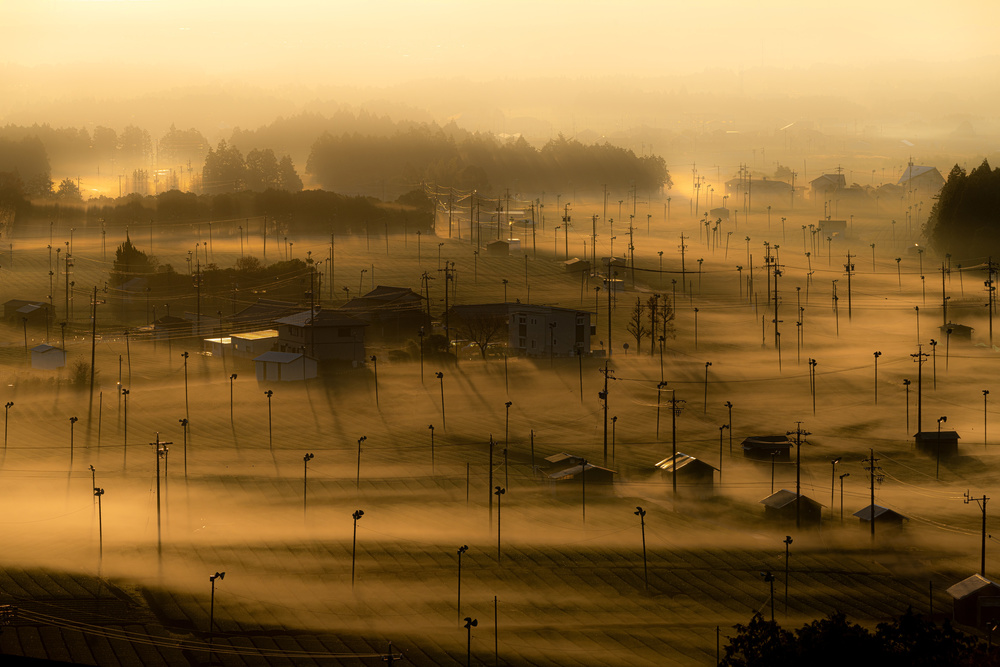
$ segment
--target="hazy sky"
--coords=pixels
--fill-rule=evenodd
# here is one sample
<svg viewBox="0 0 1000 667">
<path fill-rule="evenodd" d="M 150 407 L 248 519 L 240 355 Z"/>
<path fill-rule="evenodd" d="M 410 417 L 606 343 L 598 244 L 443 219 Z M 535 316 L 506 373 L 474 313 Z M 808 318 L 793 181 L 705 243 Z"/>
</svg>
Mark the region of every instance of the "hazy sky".
<svg viewBox="0 0 1000 667">
<path fill-rule="evenodd" d="M 852 0 L 829 3 L 729 0 L 693 2 L 587 0 L 534 2 L 515 0 L 358 1 L 300 0 L 0 0 L 0 64 L 80 66 L 79 76 L 102 82 L 114 74 L 114 65 L 148 67 L 151 75 L 167 71 L 177 74 L 238 75 L 246 81 L 316 85 L 390 84 L 417 78 L 463 76 L 478 79 L 631 74 L 653 76 L 695 72 L 705 68 L 797 67 L 821 63 L 865 65 L 888 61 L 952 61 L 1000 54 L 1000 45 L 991 33 L 1000 19 L 996 0 L 962 0 L 950 3 L 925 0 L 871 2 Z"/>
</svg>

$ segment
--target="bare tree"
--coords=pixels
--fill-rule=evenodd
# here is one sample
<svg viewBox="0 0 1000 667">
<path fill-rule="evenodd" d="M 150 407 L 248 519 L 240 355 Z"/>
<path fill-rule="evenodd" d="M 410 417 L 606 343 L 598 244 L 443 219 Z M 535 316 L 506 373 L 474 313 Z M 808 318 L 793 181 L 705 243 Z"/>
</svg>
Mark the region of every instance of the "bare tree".
<svg viewBox="0 0 1000 667">
<path fill-rule="evenodd" d="M 646 306 L 649 311 L 650 331 L 649 335 L 650 343 L 650 355 L 653 356 L 655 351 L 657 336 L 659 311 L 658 306 L 660 295 L 651 295 L 647 301 Z"/>
<path fill-rule="evenodd" d="M 644 307 L 637 296 L 636 303 L 626 327 L 629 334 L 633 336 L 636 342 L 636 347 L 637 353 L 641 348 L 641 343 L 643 338 L 649 335 L 649 330 L 646 326 L 644 320 Z"/>
<path fill-rule="evenodd" d="M 461 337 L 477 344 L 481 357 L 485 360 L 488 345 L 496 339 L 501 339 L 507 333 L 508 319 L 504 314 L 485 311 L 468 311 L 455 313 L 455 327 Z"/>
<path fill-rule="evenodd" d="M 676 334 L 676 330 L 674 325 L 675 315 L 675 311 L 671 297 L 667 295 L 661 295 L 662 304 L 659 308 L 659 314 L 661 321 L 661 327 L 663 338 L 675 338 Z"/>
</svg>

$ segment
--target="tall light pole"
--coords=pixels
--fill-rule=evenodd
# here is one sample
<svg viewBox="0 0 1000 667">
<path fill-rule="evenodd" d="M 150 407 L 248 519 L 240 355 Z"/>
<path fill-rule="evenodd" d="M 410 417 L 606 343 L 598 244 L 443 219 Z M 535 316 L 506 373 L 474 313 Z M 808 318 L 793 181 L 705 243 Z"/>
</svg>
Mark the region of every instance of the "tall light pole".
<svg viewBox="0 0 1000 667">
<path fill-rule="evenodd" d="M 188 420 L 185 418 L 183 418 L 178 420 L 182 426 L 183 438 L 183 448 L 184 470 L 185 480 L 187 477 L 187 438 Z"/>
<path fill-rule="evenodd" d="M 983 395 L 984 399 L 984 449 L 987 445 L 987 398 L 990 393 L 990 390 L 982 390 Z M 5 436 L 5 443 L 6 441 L 6 434 Z"/>
<path fill-rule="evenodd" d="M 4 445 L 4 449 L 6 452 L 8 437 L 8 428 L 9 410 L 15 404 L 11 401 L 5 402 L 5 412 Z"/>
<path fill-rule="evenodd" d="M 268 405 L 268 414 L 269 436 L 269 450 L 273 451 L 272 426 L 272 420 L 271 401 L 273 394 L 273 390 L 267 390 L 263 392 L 267 399 Z"/>
<path fill-rule="evenodd" d="M 879 351 L 875 351 L 873 354 L 874 360 L 874 402 L 877 406 L 878 399 L 877 384 L 878 379 L 877 370 L 878 359 L 883 354 Z"/>
<path fill-rule="evenodd" d="M 357 522 L 364 514 L 363 510 L 359 509 L 352 513 L 353 521 L 352 557 L 352 565 L 351 578 L 352 588 L 353 590 L 355 579 L 356 548 L 356 540 Z"/>
<path fill-rule="evenodd" d="M 501 525 L 500 521 L 501 501 L 501 497 L 506 493 L 506 489 L 499 486 L 495 486 L 494 495 L 497 495 L 497 530 L 498 534 L 497 541 L 497 550 L 498 564 L 500 563 L 501 557 Z"/>
<path fill-rule="evenodd" d="M 936 453 L 936 480 L 939 479 L 941 440 L 940 438 L 941 434 L 941 423 L 947 421 L 947 416 L 942 416 L 937 419 L 937 430 Z"/>
<path fill-rule="evenodd" d="M 720 450 L 719 470 L 720 474 L 719 476 L 720 486 L 722 481 L 723 457 L 723 431 L 728 429 L 731 427 L 727 424 L 719 426 L 719 430 L 720 438 L 719 436 Z M 675 463 L 676 466 L 676 460 Z"/>
<path fill-rule="evenodd" d="M 648 574 L 646 548 L 644 530 L 644 519 L 646 512 L 642 507 L 637 506 L 634 514 L 640 517 L 640 522 L 642 541 L 643 562 L 644 568 L 644 581 L 645 589 L 648 593 Z"/>
<path fill-rule="evenodd" d="M 771 616 L 771 621 L 774 622 L 774 577 L 771 571 L 759 572 L 762 579 L 769 584 L 770 593 L 769 593 Z"/>
<path fill-rule="evenodd" d="M 906 412 L 906 430 L 908 436 L 910 431 L 909 422 L 909 389 L 911 382 L 910 380 L 905 378 L 902 380 L 905 390 Z"/>
<path fill-rule="evenodd" d="M 210 576 L 211 588 L 210 617 L 209 640 L 209 662 L 211 665 L 212 659 L 214 632 L 214 608 L 215 586 L 216 579 L 224 580 L 225 572 L 223 571 Z"/>
<path fill-rule="evenodd" d="M 425 331 L 423 327 L 420 327 L 418 331 L 419 344 L 420 348 L 420 369 L 421 383 L 424 384 L 424 349 L 423 340 L 425 335 Z"/>
<path fill-rule="evenodd" d="M 305 519 L 307 507 L 307 480 L 308 462 L 315 457 L 313 453 L 306 453 L 303 457 L 304 466 L 303 481 L 303 513 Z"/>
<path fill-rule="evenodd" d="M 235 373 L 232 373 L 229 378 L 230 380 L 230 386 L 231 420 L 231 425 L 234 425 L 234 381 L 239 376 Z"/>
<path fill-rule="evenodd" d="M 371 355 L 369 360 L 373 363 L 374 379 L 374 388 L 375 392 L 376 406 L 378 407 L 379 403 L 378 388 L 377 361 L 377 355 Z"/>
<path fill-rule="evenodd" d="M 843 483 L 844 478 L 850 476 L 850 473 L 844 473 L 839 476 L 840 484 L 840 516 L 841 524 L 843 521 L 843 513 L 844 509 L 843 496 Z"/>
<path fill-rule="evenodd" d="M 430 432 L 431 454 L 432 472 L 432 476 L 434 473 L 435 460 L 434 441 L 434 425 L 432 424 L 428 426 Z"/>
<path fill-rule="evenodd" d="M 968 491 L 964 495 L 964 500 L 965 504 L 969 504 L 974 499 L 980 507 L 982 512 L 982 531 L 981 554 L 981 576 L 985 577 L 986 547 L 986 540 L 987 536 L 986 529 L 986 507 L 989 499 L 985 494 L 980 498 L 971 498 Z"/>
<path fill-rule="evenodd" d="M 704 413 L 707 414 L 707 404 L 708 382 L 708 369 L 712 366 L 712 362 L 705 362 L 705 373 L 704 396 Z"/>
<path fill-rule="evenodd" d="M 446 431 L 446 418 L 444 394 L 443 384 L 443 380 L 444 374 L 440 370 L 434 374 L 440 380 L 441 409 L 442 413 L 442 428 Z"/>
<path fill-rule="evenodd" d="M 102 562 L 103 558 L 103 532 L 101 499 L 105 492 L 103 488 L 99 488 L 95 486 L 93 491 L 98 503 L 99 527 L 99 561 Z"/>
<path fill-rule="evenodd" d="M 836 466 L 841 460 L 841 456 L 831 460 L 832 471 L 831 476 L 831 513 L 833 512 L 834 504 L 834 482 L 836 475 Z"/>
<path fill-rule="evenodd" d="M 357 463 L 356 489 L 359 490 L 360 486 L 360 462 L 361 458 L 362 444 L 367 438 L 367 436 L 361 436 L 358 440 Z"/>
<path fill-rule="evenodd" d="M 788 591 L 789 558 L 789 548 L 793 540 L 791 536 L 787 536 L 783 542 L 785 545 L 785 564 L 784 593 L 784 602 L 785 612 L 787 615 Z"/>
<path fill-rule="evenodd" d="M 179 355 L 183 357 L 184 372 L 185 394 L 185 418 L 189 419 L 190 417 L 189 411 L 188 388 L 188 363 L 189 353 L 186 351 Z"/>
<path fill-rule="evenodd" d="M 478 620 L 467 616 L 464 620 L 466 621 L 465 626 L 467 630 L 467 667 L 471 667 L 471 628 L 478 626 Z"/>
<path fill-rule="evenodd" d="M 130 393 L 130 390 L 125 388 L 121 388 L 121 394 L 124 400 L 124 416 L 123 439 L 123 470 L 126 466 L 127 460 L 127 415 L 128 397 Z"/>
<path fill-rule="evenodd" d="M 78 420 L 77 416 L 73 416 L 69 418 L 70 426 L 70 446 L 71 462 L 73 458 L 74 448 L 74 430 L 75 424 Z"/>
<path fill-rule="evenodd" d="M 462 556 L 468 549 L 468 545 L 463 545 L 459 547 L 457 552 L 458 556 L 458 567 L 457 590 L 457 607 L 456 605 L 458 619 L 461 619 L 461 586 L 462 580 L 461 576 Z"/>
</svg>

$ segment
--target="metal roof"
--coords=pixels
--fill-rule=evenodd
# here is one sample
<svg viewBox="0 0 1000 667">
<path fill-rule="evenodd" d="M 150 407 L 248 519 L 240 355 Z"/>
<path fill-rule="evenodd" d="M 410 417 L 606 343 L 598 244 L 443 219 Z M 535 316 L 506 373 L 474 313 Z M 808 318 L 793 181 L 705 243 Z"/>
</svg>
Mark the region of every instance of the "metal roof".
<svg viewBox="0 0 1000 667">
<path fill-rule="evenodd" d="M 890 515 L 894 515 L 899 517 L 902 519 L 908 519 L 905 516 L 888 508 L 880 506 L 876 504 L 874 513 L 876 519 L 882 518 L 883 516 Z M 856 517 L 862 520 L 871 520 L 871 504 L 852 514 Z"/>
<path fill-rule="evenodd" d="M 758 502 L 765 505 L 765 506 L 780 509 L 789 505 L 795 502 L 797 495 L 792 491 L 783 489 Z M 815 504 L 823 508 L 822 504 L 804 495 L 800 495 L 801 499 L 806 502 Z"/>
<path fill-rule="evenodd" d="M 718 469 L 711 465 L 692 456 L 677 451 L 675 465 L 675 458 L 671 456 L 655 464 L 655 467 L 659 468 L 665 471 L 672 472 L 675 466 L 678 471 L 693 463 L 703 465 L 718 471 Z"/>
<path fill-rule="evenodd" d="M 295 353 L 271 351 L 261 354 L 253 360 L 257 362 L 290 363 L 299 359 L 303 356 L 301 353 Z"/>
<path fill-rule="evenodd" d="M 1000 586 L 979 574 L 975 574 L 948 588 L 947 593 L 956 599 L 962 599 L 985 588 L 992 587 L 1000 589 Z"/>
<path fill-rule="evenodd" d="M 267 329 L 265 330 L 260 330 L 251 332 L 232 334 L 231 338 L 238 338 L 248 340 L 257 340 L 278 337 L 278 331 L 274 329 Z"/>
</svg>

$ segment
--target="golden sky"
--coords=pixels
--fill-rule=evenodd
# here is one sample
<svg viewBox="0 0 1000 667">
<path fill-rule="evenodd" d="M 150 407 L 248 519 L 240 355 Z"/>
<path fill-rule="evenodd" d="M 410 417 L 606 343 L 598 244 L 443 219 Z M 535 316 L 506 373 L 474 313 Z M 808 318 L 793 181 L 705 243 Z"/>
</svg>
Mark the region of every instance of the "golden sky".
<svg viewBox="0 0 1000 667">
<path fill-rule="evenodd" d="M 614 75 L 653 76 L 721 67 L 736 70 L 758 67 L 807 67 L 814 64 L 877 65 L 881 62 L 949 62 L 999 54 L 1000 46 L 992 33 L 1000 22 L 1000 2 L 979 0 L 952 2 L 916 1 L 795 3 L 784 0 L 756 2 L 720 0 L 705 2 L 592 0 L 533 2 L 519 0 L 337 1 L 293 0 L 0 0 L 0 64 L 72 66 L 81 68 L 81 76 L 110 75 L 116 65 L 147 66 L 152 74 L 165 71 L 231 76 L 267 83 L 380 85 L 415 79 L 457 76 L 484 79 L 544 76 L 579 77 Z"/>
</svg>

